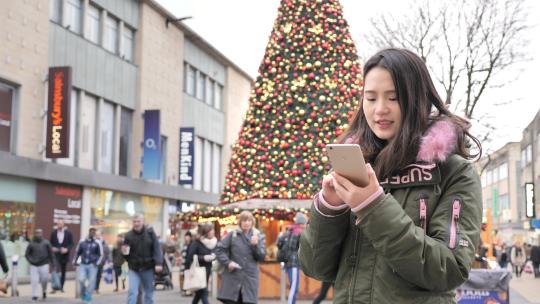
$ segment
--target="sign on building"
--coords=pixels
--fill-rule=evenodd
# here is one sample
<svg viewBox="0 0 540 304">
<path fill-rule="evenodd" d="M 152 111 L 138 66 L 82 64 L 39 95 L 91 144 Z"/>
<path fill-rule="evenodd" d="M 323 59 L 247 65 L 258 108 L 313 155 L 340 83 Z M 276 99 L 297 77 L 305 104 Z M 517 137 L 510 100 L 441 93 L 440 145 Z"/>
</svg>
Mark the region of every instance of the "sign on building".
<svg viewBox="0 0 540 304">
<path fill-rule="evenodd" d="M 193 127 L 189 127 L 187 128 L 180 128 L 180 147 L 179 176 L 179 185 L 193 185 L 194 151 L 194 142 L 195 132 Z"/>
<path fill-rule="evenodd" d="M 69 158 L 70 121 L 70 110 L 71 82 L 71 67 L 51 67 L 49 70 L 49 76 L 47 121 L 46 154 L 46 158 Z"/>
<path fill-rule="evenodd" d="M 535 216 L 535 204 L 534 199 L 535 201 L 534 192 L 534 184 L 532 183 L 526 183 L 525 186 L 525 193 L 526 213 L 526 217 L 529 218 L 534 218 Z"/>
<path fill-rule="evenodd" d="M 144 132 L 143 155 L 143 167 L 142 178 L 150 180 L 159 180 L 161 177 L 161 144 L 160 140 L 161 136 L 160 129 L 160 110 L 146 110 L 144 113 Z"/>
</svg>

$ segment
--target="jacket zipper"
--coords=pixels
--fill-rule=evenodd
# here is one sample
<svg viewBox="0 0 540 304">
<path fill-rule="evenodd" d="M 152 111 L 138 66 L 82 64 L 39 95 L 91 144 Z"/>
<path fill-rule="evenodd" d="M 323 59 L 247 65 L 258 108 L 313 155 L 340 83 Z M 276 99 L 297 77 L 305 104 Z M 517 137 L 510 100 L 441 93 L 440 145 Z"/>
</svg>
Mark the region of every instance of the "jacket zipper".
<svg viewBox="0 0 540 304">
<path fill-rule="evenodd" d="M 419 200 L 419 212 L 420 222 L 421 226 L 426 233 L 427 229 L 427 207 L 426 200 L 422 195 Z"/>
<path fill-rule="evenodd" d="M 458 220 L 459 220 L 461 208 L 461 204 L 459 199 L 454 199 L 452 209 L 452 214 L 450 226 L 450 231 L 449 248 L 453 249 L 456 247 L 457 239 L 457 228 L 458 230 L 457 224 Z"/>
</svg>

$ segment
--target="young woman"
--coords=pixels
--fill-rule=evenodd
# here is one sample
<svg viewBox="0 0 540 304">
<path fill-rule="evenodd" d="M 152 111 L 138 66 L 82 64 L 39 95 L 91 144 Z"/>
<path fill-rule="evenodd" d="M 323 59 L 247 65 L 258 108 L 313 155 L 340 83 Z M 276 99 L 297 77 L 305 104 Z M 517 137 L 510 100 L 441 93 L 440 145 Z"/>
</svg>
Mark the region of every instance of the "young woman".
<svg viewBox="0 0 540 304">
<path fill-rule="evenodd" d="M 213 225 L 209 223 L 203 224 L 198 228 L 198 239 L 193 242 L 189 247 L 186 260 L 186 270 L 190 267 L 195 255 L 197 255 L 199 265 L 206 268 L 206 275 L 207 285 L 212 269 L 212 263 L 216 258 L 215 250 L 218 242 L 215 236 L 215 231 Z M 195 304 L 201 300 L 204 304 L 208 304 L 208 287 L 196 291 L 192 303 Z"/>
<path fill-rule="evenodd" d="M 255 221 L 253 214 L 248 211 L 242 211 L 238 218 L 238 228 L 230 232 L 218 243 L 216 255 L 219 263 L 226 267 L 221 275 L 222 283 L 218 293 L 218 300 L 226 304 L 243 303 L 257 303 L 258 298 L 259 276 L 259 267 L 258 263 L 264 261 L 266 254 L 265 239 L 264 235 L 254 227 Z"/>
<path fill-rule="evenodd" d="M 309 224 L 301 238 L 299 257 L 303 271 L 308 275 L 320 280 L 334 282 L 334 303 L 455 303 L 453 290 L 467 279 L 479 240 L 482 216 L 481 187 L 477 174 L 468 160 L 476 157 L 467 150 L 472 143 L 480 147 L 479 141 L 468 133 L 469 123 L 448 111 L 435 89 L 424 62 L 411 51 L 400 49 L 387 49 L 379 52 L 367 61 L 364 70 L 364 88 L 360 107 L 349 128 L 337 142 L 361 144 L 367 165 L 369 184 L 361 189 L 339 174 L 332 173 L 324 177 L 321 192 L 315 195 Z"/>
</svg>

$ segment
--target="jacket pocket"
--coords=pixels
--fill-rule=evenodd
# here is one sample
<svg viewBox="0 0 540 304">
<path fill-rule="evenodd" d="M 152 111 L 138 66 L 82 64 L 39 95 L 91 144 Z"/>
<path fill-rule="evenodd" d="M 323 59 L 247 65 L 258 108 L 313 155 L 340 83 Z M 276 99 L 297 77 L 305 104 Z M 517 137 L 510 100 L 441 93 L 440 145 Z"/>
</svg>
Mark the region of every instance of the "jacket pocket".
<svg viewBox="0 0 540 304">
<path fill-rule="evenodd" d="M 449 227 L 449 234 L 448 247 L 453 250 L 456 246 L 458 242 L 458 224 L 460 216 L 461 210 L 461 206 L 462 204 L 460 199 L 459 198 L 455 198 L 452 203 L 451 215 Z"/>
</svg>

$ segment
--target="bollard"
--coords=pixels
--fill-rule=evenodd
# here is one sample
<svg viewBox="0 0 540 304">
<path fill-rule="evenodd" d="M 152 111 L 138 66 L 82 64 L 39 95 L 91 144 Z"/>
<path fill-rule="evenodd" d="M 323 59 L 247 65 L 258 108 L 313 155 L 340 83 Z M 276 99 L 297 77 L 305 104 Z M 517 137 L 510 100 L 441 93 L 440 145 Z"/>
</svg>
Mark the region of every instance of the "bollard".
<svg viewBox="0 0 540 304">
<path fill-rule="evenodd" d="M 281 274 L 280 294 L 280 299 L 281 303 L 285 303 L 286 301 L 286 294 L 285 296 L 286 290 L 286 282 L 285 265 L 282 261 L 280 264 Z"/>
<path fill-rule="evenodd" d="M 17 297 L 19 296 L 18 287 L 18 280 L 17 275 L 18 269 L 18 262 L 19 256 L 17 255 L 13 255 L 12 260 L 12 267 L 11 286 L 11 296 L 13 297 Z"/>
</svg>

